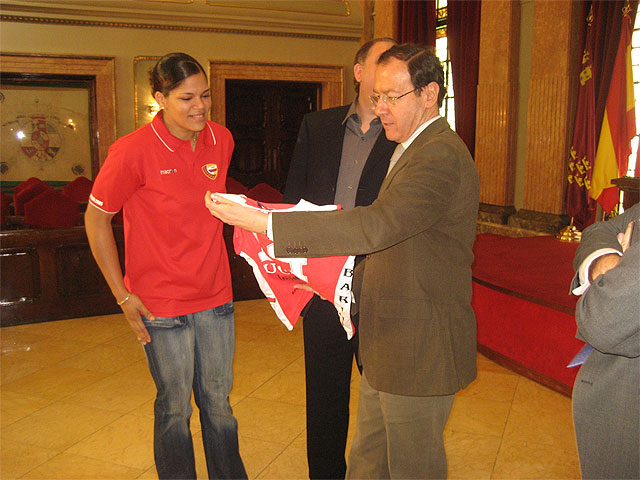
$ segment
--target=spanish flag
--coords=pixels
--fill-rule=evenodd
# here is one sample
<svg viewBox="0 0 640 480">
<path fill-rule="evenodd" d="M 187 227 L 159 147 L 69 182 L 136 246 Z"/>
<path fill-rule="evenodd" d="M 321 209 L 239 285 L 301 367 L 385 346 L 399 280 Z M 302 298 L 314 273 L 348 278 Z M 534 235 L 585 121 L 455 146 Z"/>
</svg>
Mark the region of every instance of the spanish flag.
<svg viewBox="0 0 640 480">
<path fill-rule="evenodd" d="M 625 175 L 628 167 L 628 159 L 631 152 L 631 140 L 635 135 L 635 116 L 632 69 L 631 64 L 631 42 L 633 27 L 631 20 L 629 1 L 623 11 L 621 37 L 617 52 L 607 99 L 605 112 L 593 169 L 591 185 L 591 197 L 599 202 L 606 213 L 610 213 L 619 201 L 619 189 L 612 184 L 611 180 Z"/>
</svg>

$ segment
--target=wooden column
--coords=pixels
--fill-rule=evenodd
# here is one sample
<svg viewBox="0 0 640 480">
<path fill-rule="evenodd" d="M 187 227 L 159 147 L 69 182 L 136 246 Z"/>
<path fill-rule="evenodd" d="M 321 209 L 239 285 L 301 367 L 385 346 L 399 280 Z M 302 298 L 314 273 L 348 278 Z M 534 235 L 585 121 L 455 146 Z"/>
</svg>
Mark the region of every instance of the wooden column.
<svg viewBox="0 0 640 480">
<path fill-rule="evenodd" d="M 384 37 L 397 38 L 397 29 L 396 25 L 397 13 L 397 4 L 395 1 L 385 0 L 376 0 L 373 7 L 374 11 L 374 19 L 375 25 L 373 35 L 376 38 Z"/>
<path fill-rule="evenodd" d="M 577 60 L 580 49 L 578 31 L 581 14 L 580 2 L 569 0 L 558 0 L 553 2 L 536 1 L 534 5 L 533 48 L 531 59 L 531 72 L 529 88 L 527 131 L 525 184 L 523 207 L 526 210 L 556 215 L 564 213 L 564 203 L 567 161 L 571 143 L 575 112 L 575 90 L 577 86 Z"/>
<path fill-rule="evenodd" d="M 481 182 L 480 203 L 513 209 L 514 197 L 515 169 L 516 152 L 518 73 L 518 51 L 520 24 L 520 3 L 508 0 L 496 0 L 482 3 L 476 130 L 475 158 Z"/>
<path fill-rule="evenodd" d="M 374 0 L 361 0 L 362 7 L 363 13 L 363 29 L 360 44 L 361 45 L 374 38 L 375 25 L 374 18 L 374 8 L 375 4 Z"/>
</svg>

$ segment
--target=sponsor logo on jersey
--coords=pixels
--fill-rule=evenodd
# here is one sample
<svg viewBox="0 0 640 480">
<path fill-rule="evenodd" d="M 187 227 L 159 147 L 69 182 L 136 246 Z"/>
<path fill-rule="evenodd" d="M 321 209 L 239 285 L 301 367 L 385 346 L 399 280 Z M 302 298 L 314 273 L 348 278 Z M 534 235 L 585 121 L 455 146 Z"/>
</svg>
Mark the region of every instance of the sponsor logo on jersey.
<svg viewBox="0 0 640 480">
<path fill-rule="evenodd" d="M 177 173 L 178 170 L 174 168 L 170 169 L 168 169 L 160 170 L 160 174 L 163 175 L 167 175 L 175 173 Z"/>
<path fill-rule="evenodd" d="M 218 173 L 218 168 L 217 164 L 211 163 L 202 166 L 202 170 L 205 175 L 212 180 L 216 180 Z"/>
</svg>

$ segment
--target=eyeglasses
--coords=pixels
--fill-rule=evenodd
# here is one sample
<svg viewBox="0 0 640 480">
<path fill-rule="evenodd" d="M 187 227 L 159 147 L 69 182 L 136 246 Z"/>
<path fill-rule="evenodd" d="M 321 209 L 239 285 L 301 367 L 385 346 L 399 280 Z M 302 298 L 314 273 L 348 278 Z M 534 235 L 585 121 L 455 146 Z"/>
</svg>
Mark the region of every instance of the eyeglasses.
<svg viewBox="0 0 640 480">
<path fill-rule="evenodd" d="M 374 107 L 377 107 L 378 102 L 382 99 L 382 102 L 386 104 L 397 105 L 398 101 L 402 98 L 411 93 L 415 92 L 419 88 L 414 88 L 414 89 L 401 95 L 397 96 L 391 96 L 381 95 L 375 94 L 369 95 L 369 98 Z"/>
</svg>

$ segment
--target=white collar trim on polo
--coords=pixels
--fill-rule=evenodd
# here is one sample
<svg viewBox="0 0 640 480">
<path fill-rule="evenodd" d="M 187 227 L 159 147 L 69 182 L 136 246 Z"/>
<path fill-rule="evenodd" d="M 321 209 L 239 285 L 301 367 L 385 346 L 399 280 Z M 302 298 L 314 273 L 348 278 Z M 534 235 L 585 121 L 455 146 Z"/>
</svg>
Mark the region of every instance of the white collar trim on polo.
<svg viewBox="0 0 640 480">
<path fill-rule="evenodd" d="M 167 149 L 173 153 L 175 152 L 162 138 L 159 133 L 156 129 L 152 122 L 151 126 L 153 130 L 156 135 Z M 213 140 L 214 145 L 216 145 L 217 141 L 213 131 L 209 124 L 207 123 L 206 125 L 210 132 Z"/>
</svg>

